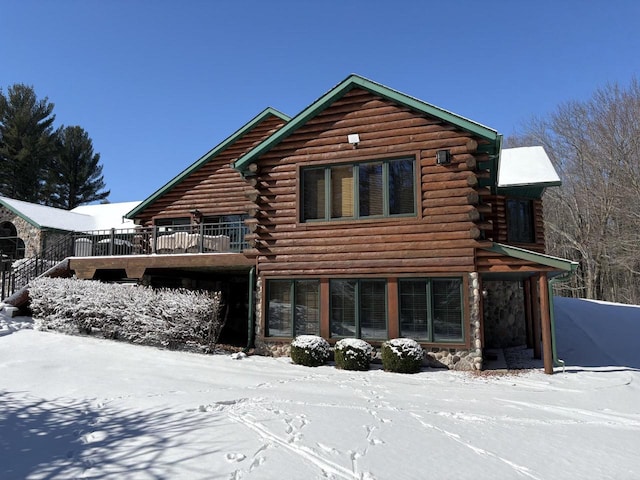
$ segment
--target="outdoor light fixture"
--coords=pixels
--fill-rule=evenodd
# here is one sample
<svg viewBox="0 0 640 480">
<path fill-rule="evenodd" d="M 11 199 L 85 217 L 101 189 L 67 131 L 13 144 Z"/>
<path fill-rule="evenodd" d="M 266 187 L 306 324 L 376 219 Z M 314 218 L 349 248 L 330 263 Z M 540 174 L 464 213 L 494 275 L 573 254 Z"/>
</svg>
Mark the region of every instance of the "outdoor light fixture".
<svg viewBox="0 0 640 480">
<path fill-rule="evenodd" d="M 438 150 L 436 153 L 436 163 L 439 165 L 449 165 L 451 162 L 451 155 L 450 150 Z"/>
<path fill-rule="evenodd" d="M 189 211 L 189 213 L 195 217 L 198 218 L 202 216 L 202 213 L 197 209 L 194 209 Z"/>
<path fill-rule="evenodd" d="M 360 141 L 359 134 L 355 133 L 356 134 L 349 134 L 348 137 L 348 142 L 354 146 L 352 147 L 356 148 L 358 145 Z"/>
</svg>

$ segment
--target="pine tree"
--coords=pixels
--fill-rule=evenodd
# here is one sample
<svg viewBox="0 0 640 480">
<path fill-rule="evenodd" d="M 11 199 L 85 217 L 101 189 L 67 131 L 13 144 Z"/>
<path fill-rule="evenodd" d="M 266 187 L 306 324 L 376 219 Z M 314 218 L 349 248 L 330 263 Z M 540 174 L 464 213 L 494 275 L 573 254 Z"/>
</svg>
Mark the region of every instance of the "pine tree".
<svg viewBox="0 0 640 480">
<path fill-rule="evenodd" d="M 55 149 L 52 125 L 56 117 L 52 113 L 55 104 L 49 102 L 47 97 L 38 101 L 33 87 L 22 84 L 14 84 L 8 88 L 6 96 L 0 89 L 0 194 L 13 198 L 33 202 L 42 201 L 42 189 Z"/>
<path fill-rule="evenodd" d="M 45 186 L 46 203 L 52 206 L 70 210 L 80 205 L 98 201 L 104 201 L 110 193 L 105 187 L 102 171 L 103 166 L 99 164 L 100 154 L 94 153 L 92 141 L 85 130 L 78 126 L 60 127 L 56 133 L 57 145 L 57 152 L 54 158 L 51 170 Z"/>
</svg>

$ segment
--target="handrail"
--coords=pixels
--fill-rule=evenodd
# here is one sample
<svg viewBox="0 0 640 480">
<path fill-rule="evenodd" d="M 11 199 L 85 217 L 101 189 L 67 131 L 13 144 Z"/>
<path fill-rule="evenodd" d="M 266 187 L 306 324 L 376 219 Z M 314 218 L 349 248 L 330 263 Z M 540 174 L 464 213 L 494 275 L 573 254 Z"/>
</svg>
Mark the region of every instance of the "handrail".
<svg viewBox="0 0 640 480">
<path fill-rule="evenodd" d="M 1 279 L 1 298 L 5 299 L 56 264 L 68 257 L 84 257 L 107 256 L 224 252 L 240 252 L 250 247 L 245 240 L 248 229 L 242 220 L 224 222 L 204 223 L 185 225 L 140 227 L 118 229 L 96 230 L 70 233 L 35 256 L 14 262 L 10 270 L 3 267 Z"/>
<path fill-rule="evenodd" d="M 25 286 L 32 280 L 36 278 L 67 257 L 72 255 L 74 242 L 73 243 L 74 234 L 70 233 L 60 239 L 56 242 L 48 246 L 38 254 L 28 258 L 20 259 L 14 262 L 10 269 L 3 268 L 1 280 L 1 296 L 3 300 Z"/>
</svg>

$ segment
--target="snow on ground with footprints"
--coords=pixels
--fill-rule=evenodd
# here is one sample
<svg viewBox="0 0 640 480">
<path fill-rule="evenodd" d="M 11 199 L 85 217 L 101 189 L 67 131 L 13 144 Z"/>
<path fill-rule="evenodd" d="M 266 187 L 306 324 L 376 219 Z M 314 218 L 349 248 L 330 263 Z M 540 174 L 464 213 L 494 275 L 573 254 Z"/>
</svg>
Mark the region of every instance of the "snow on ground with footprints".
<svg viewBox="0 0 640 480">
<path fill-rule="evenodd" d="M 640 308 L 579 300 L 557 299 L 556 306 L 559 357 L 566 361 L 566 368 L 549 377 L 538 368 L 516 375 L 486 375 L 427 369 L 413 375 L 387 373 L 375 366 L 368 372 L 339 371 L 330 365 L 313 369 L 292 364 L 288 358 L 210 356 L 161 350 L 99 339 L 33 331 L 27 318 L 0 318 L 0 479 L 66 479 L 77 478 L 142 479 L 399 479 L 447 478 L 464 479 L 640 479 Z"/>
</svg>

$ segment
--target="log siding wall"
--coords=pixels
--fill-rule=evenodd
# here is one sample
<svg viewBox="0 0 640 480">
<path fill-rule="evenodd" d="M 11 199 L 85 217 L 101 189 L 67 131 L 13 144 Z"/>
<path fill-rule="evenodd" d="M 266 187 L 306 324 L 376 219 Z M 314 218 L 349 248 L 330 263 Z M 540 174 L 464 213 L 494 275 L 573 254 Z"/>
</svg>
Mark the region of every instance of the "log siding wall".
<svg viewBox="0 0 640 480">
<path fill-rule="evenodd" d="M 247 205 L 248 201 L 245 193 L 249 187 L 238 172 L 230 168 L 230 163 L 262 141 L 282 126 L 285 121 L 275 116 L 269 116 L 219 154 L 190 175 L 144 210 L 136 219 L 144 225 L 151 225 L 154 218 L 183 217 L 190 217 L 189 210 L 198 209 L 205 216 L 243 214 L 247 213 Z"/>
<path fill-rule="evenodd" d="M 480 140 L 437 119 L 424 116 L 360 89 L 354 89 L 259 158 L 256 189 L 255 232 L 251 239 L 257 248 L 259 270 L 262 275 L 283 277 L 300 276 L 426 275 L 437 273 L 451 274 L 475 271 L 474 249 L 477 245 L 478 230 L 474 224 L 480 217 L 474 206 L 476 178 L 473 170 L 476 164 L 475 151 Z M 300 187 L 301 169 L 305 167 L 412 156 L 416 159 L 417 211 L 415 217 L 342 220 L 327 222 L 303 222 L 300 217 Z M 435 165 L 436 150 L 445 148 L 452 151 L 453 163 L 447 166 Z M 356 149 L 346 141 L 349 133 L 359 133 L 360 143 Z"/>
</svg>

